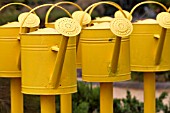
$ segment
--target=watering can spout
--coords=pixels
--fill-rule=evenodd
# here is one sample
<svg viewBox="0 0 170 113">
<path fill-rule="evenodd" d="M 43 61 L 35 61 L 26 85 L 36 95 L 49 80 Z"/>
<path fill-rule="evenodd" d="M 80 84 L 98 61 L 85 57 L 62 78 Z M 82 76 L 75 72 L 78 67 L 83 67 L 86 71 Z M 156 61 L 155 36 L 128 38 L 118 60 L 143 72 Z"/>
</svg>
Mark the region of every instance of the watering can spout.
<svg viewBox="0 0 170 113">
<path fill-rule="evenodd" d="M 170 26 L 169 27 L 170 20 L 169 22 L 170 18 L 170 14 L 167 12 L 161 12 L 163 13 L 159 13 L 156 18 L 156 19 L 161 27 L 162 27 L 161 33 L 157 48 L 155 60 L 155 65 L 159 65 L 160 63 L 162 53 L 164 45 L 166 35 L 167 31 L 168 28 L 169 30 Z"/>
<path fill-rule="evenodd" d="M 115 43 L 114 50 L 111 62 L 111 75 L 117 72 L 117 68 L 118 64 L 120 51 L 121 47 L 121 40 L 123 37 L 127 37 L 128 36 L 132 33 L 133 29 L 132 23 L 127 19 L 123 18 L 116 18 L 112 20 L 111 23 L 111 28 L 110 28 L 112 32 L 116 35 L 116 39 Z M 116 23 L 121 23 L 120 25 Z M 124 29 L 123 33 L 122 30 L 122 29 Z"/>
<path fill-rule="evenodd" d="M 121 37 L 116 37 L 116 42 L 115 43 L 114 50 L 111 62 L 111 73 L 116 73 L 118 64 L 119 57 L 121 44 Z"/>
<path fill-rule="evenodd" d="M 162 28 L 161 34 L 160 37 L 157 48 L 155 59 L 155 65 L 159 65 L 160 63 L 162 53 L 165 40 L 165 38 L 167 30 L 166 28 Z"/>
<path fill-rule="evenodd" d="M 65 56 L 67 46 L 69 37 L 63 36 L 63 37 L 61 41 L 60 47 L 59 49 L 57 48 L 58 53 L 57 56 L 55 63 L 55 66 L 52 74 L 49 80 L 49 84 L 48 82 L 47 88 L 55 88 L 59 86 L 59 84 L 60 80 L 63 67 Z M 51 48 L 55 50 L 53 51 L 56 51 L 56 47 Z"/>
</svg>

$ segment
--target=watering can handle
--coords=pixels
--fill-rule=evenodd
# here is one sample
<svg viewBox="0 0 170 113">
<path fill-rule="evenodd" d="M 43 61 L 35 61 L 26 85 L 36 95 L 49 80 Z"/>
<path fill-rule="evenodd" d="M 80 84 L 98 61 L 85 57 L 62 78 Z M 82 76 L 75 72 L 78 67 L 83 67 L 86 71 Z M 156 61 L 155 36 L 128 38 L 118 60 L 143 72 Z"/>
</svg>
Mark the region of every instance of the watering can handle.
<svg viewBox="0 0 170 113">
<path fill-rule="evenodd" d="M 58 7 L 67 13 L 69 16 L 70 17 L 72 18 L 72 15 L 64 8 L 60 6 L 58 6 L 58 5 L 63 4 L 70 4 L 76 7 L 81 11 L 82 11 L 82 8 L 78 5 L 72 2 L 68 2 L 66 1 L 64 2 L 60 2 L 57 4 L 57 7 Z M 55 6 L 55 5 L 51 7 L 50 8 L 47 12 L 45 18 L 45 24 L 48 24 L 48 20 L 50 12 L 52 11 Z"/>
<path fill-rule="evenodd" d="M 117 3 L 108 1 L 101 1 L 103 2 L 98 2 L 91 5 L 85 9 L 86 14 L 89 10 L 89 15 L 91 15 L 93 11 L 98 5 L 105 4 L 111 5 L 115 7 L 121 11 L 119 12 L 123 12 L 122 13 L 126 19 L 128 17 L 126 15 L 123 11 L 123 10 Z M 82 24 L 83 19 L 82 17 L 81 22 Z M 93 21 L 90 23 L 91 24 Z M 88 26 L 89 26 L 89 25 L 88 24 Z"/>
<path fill-rule="evenodd" d="M 80 11 L 84 10 L 78 5 L 76 3 L 73 3 L 73 2 L 68 2 L 68 1 L 60 2 L 58 5 L 60 5 L 60 4 L 69 4 L 74 6 L 77 7 Z M 48 24 L 48 18 L 49 18 L 49 15 L 51 11 L 52 11 L 55 6 L 52 6 L 47 12 L 45 17 L 45 25 Z M 65 9 L 63 7 L 60 6 L 56 6 L 58 7 L 64 11 L 69 15 L 70 18 L 72 18 L 72 15 Z M 76 42 L 78 43 L 78 40 Z M 76 44 L 78 46 L 78 44 Z M 75 47 L 78 48 L 78 47 Z M 77 39 L 78 39 L 78 38 Z"/>
<path fill-rule="evenodd" d="M 20 5 L 24 6 L 29 9 L 31 10 L 33 9 L 29 6 L 25 4 L 21 3 L 10 3 L 8 4 L 7 4 L 1 7 L 0 10 L 1 11 L 5 8 L 12 5 Z M 34 11 L 34 13 L 35 13 L 35 12 Z"/>
<path fill-rule="evenodd" d="M 154 1 L 143 1 L 145 2 L 141 2 L 136 5 L 131 9 L 130 14 L 132 15 L 136 8 L 137 8 L 141 5 L 146 4 L 157 4 L 161 6 L 167 13 L 168 11 L 168 9 L 162 4 L 158 2 Z"/>
<path fill-rule="evenodd" d="M 33 12 L 38 9 L 42 7 L 49 6 L 53 6 L 50 8 L 52 11 L 52 8 L 57 7 L 58 7 L 63 10 L 70 16 L 71 15 L 67 10 L 60 6 L 58 6 L 58 5 L 66 3 L 70 3 L 71 5 L 71 2 L 59 2 L 55 4 L 45 4 L 38 6 L 31 10 L 25 18 L 24 17 L 22 24 L 21 22 L 20 30 L 20 34 L 22 34 L 22 27 L 27 17 Z M 47 14 L 48 16 L 50 12 L 48 12 L 48 15 L 47 13 L 46 18 L 48 18 Z"/>
</svg>

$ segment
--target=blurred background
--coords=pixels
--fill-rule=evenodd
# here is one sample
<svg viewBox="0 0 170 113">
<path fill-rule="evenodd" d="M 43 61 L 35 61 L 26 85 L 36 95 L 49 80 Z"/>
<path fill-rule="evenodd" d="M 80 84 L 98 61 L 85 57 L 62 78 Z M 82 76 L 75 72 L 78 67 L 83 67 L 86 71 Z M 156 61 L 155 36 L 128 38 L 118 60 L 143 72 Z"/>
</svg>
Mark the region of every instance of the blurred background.
<svg viewBox="0 0 170 113">
<path fill-rule="evenodd" d="M 156 17 L 157 13 L 163 11 L 161 7 L 159 5 L 151 4 L 144 5 L 141 7 L 137 8 L 137 9 L 133 14 L 133 21 L 138 20 L 136 19 L 154 18 Z M 1 17 L 0 20 L 0 25 L 4 24 L 11 21 L 16 21 L 18 16 L 21 12 L 26 11 L 27 9 L 21 6 L 18 6 L 14 5 L 16 6 L 11 6 L 7 8 L 0 12 Z M 55 3 L 61 1 L 65 1 L 63 0 L 0 0 L 0 6 L 2 6 L 8 3 L 13 2 L 21 2 L 30 6 L 33 8 L 39 5 L 47 3 Z M 117 10 L 117 9 L 109 5 L 99 5 L 95 10 L 92 15 L 92 17 L 101 16 L 113 16 L 115 11 Z M 145 1 L 143 0 L 109 0 L 107 1 L 112 1 L 117 3 L 125 10 L 130 11 L 133 6 L 140 2 Z M 69 1 L 74 2 L 81 6 L 84 10 L 86 8 L 91 4 L 100 1 L 105 1 L 103 0 L 66 0 Z M 58 8 L 57 13 L 54 9 L 53 12 L 51 13 L 50 20 L 48 21 L 53 21 L 57 18 L 65 16 L 67 16 L 64 12 L 59 9 Z M 44 17 L 46 13 L 45 13 L 48 9 L 50 7 L 45 7 L 38 10 L 37 9 L 37 13 L 40 17 L 43 24 L 44 21 Z M 157 1 L 164 4 L 166 7 L 170 6 L 170 1 L 168 0 L 154 0 L 152 1 Z M 64 7 L 70 11 L 71 12 L 75 11 L 77 9 L 73 6 L 66 5 L 62 7 Z"/>
</svg>

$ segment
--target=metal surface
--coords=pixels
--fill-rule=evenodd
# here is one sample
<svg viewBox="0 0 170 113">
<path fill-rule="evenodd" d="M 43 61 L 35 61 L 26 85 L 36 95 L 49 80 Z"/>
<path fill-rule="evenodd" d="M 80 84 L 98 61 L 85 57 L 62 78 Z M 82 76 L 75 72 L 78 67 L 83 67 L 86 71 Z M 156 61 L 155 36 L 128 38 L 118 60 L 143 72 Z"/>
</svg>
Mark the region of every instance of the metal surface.
<svg viewBox="0 0 170 113">
<path fill-rule="evenodd" d="M 41 94 L 40 99 L 41 113 L 56 113 L 56 108 L 55 99 L 55 95 L 49 95 L 51 96 L 47 95 L 42 95 Z"/>
<path fill-rule="evenodd" d="M 60 113 L 72 113 L 72 94 L 63 94 L 61 95 L 60 96 L 60 109 L 61 109 Z"/>
<path fill-rule="evenodd" d="M 144 75 L 144 113 L 156 113 L 156 106 L 155 99 L 156 101 L 155 92 L 155 73 L 153 72 L 147 73 L 149 72 L 145 72 Z"/>
<path fill-rule="evenodd" d="M 24 113 L 23 98 L 23 94 L 21 92 L 21 79 L 19 78 L 11 78 L 10 87 L 11 91 L 10 89 L 11 93 L 11 113 Z"/>
<path fill-rule="evenodd" d="M 100 83 L 100 113 L 113 113 L 113 83 Z"/>
</svg>

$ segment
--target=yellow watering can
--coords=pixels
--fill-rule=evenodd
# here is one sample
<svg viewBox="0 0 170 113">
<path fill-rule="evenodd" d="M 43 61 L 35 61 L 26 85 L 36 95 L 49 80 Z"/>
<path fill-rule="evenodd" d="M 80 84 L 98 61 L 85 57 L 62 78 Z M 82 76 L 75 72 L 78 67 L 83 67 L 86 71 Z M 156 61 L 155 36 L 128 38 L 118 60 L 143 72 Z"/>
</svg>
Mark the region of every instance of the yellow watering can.
<svg viewBox="0 0 170 113">
<path fill-rule="evenodd" d="M 100 27 L 90 26 L 88 24 L 88 27 L 83 27 L 82 31 L 80 35 L 80 42 L 82 58 L 82 78 L 84 81 L 93 82 L 112 82 L 128 80 L 131 78 L 130 75 L 130 49 L 129 36 L 131 33 L 133 29 L 132 25 L 128 19 L 122 18 L 113 18 L 110 23 L 105 23 L 107 24 L 103 26 L 109 26 L 104 28 Z M 126 16 L 123 11 L 119 5 L 113 2 L 109 2 L 105 1 L 107 2 L 100 2 L 93 4 L 86 9 L 84 14 L 83 19 L 85 17 L 85 13 L 89 11 L 87 10 L 93 9 L 88 13 L 90 14 L 94 8 L 101 4 L 108 4 L 113 6 L 120 10 L 123 14 L 126 18 Z"/>
<path fill-rule="evenodd" d="M 54 29 L 46 28 L 51 32 L 45 31 L 42 30 L 44 29 L 40 29 L 36 32 L 28 33 L 22 33 L 21 31 L 21 46 L 22 68 L 22 92 L 26 94 L 46 95 L 50 95 L 63 94 L 73 93 L 77 91 L 76 72 L 76 40 L 75 35 L 81 31 L 79 24 L 69 18 L 63 18 L 57 20 L 55 25 L 57 30 L 56 32 Z M 30 13 L 42 7 L 47 6 L 53 6 L 50 4 L 46 4 L 39 6 L 30 11 Z M 57 5 L 61 3 L 55 3 L 54 7 Z"/>
<path fill-rule="evenodd" d="M 17 22 L 13 22 L 15 23 L 9 23 L 6 25 L 0 26 L 0 59 L 0 77 L 21 77 L 20 63 L 20 59 L 19 55 L 20 51 L 19 34 L 19 32 L 20 24 Z M 20 3 L 10 3 L 0 8 L 0 12 L 1 11 L 5 8 L 12 5 L 20 5 L 24 6 L 29 9 L 31 10 L 31 7 L 28 6 L 24 4 Z M 22 32 L 29 32 L 31 30 L 36 30 L 33 28 L 29 29 L 31 28 L 24 27 L 22 30 Z"/>
<path fill-rule="evenodd" d="M 58 7 L 62 9 L 64 10 L 62 11 L 64 11 L 71 17 L 73 16 L 69 14 L 67 10 L 60 6 L 61 5 L 65 4 L 69 4 L 74 6 L 80 11 L 82 11 L 82 8 L 78 5 L 76 3 L 70 2 L 60 2 L 57 4 L 57 8 Z M 50 22 L 49 24 L 48 19 L 51 12 L 55 7 L 56 6 L 52 6 L 51 9 L 50 7 L 46 14 L 45 21 L 45 26 L 48 28 L 54 28 L 55 26 L 54 27 L 54 22 Z M 81 60 L 80 47 L 79 50 L 77 52 L 76 63 L 77 61 L 76 65 L 77 63 L 77 68 L 80 68 L 81 66 Z M 75 42 L 78 43 L 78 40 Z M 77 43 L 76 45 L 78 45 Z"/>
<path fill-rule="evenodd" d="M 156 4 L 161 6 L 166 12 L 159 13 L 157 16 L 157 21 L 154 22 L 150 20 L 136 22 L 134 23 L 133 24 L 134 29 L 130 37 L 131 63 L 131 69 L 132 71 L 147 72 L 153 72 L 166 71 L 170 70 L 170 45 L 169 47 L 170 39 L 170 29 L 169 31 L 170 25 L 169 27 L 170 19 L 170 14 L 168 13 L 168 9 L 162 4 L 158 2 L 150 1 L 144 1 L 146 2 L 142 2 L 133 7 L 130 13 L 131 15 L 135 10 L 136 8 L 144 4 Z"/>
</svg>

